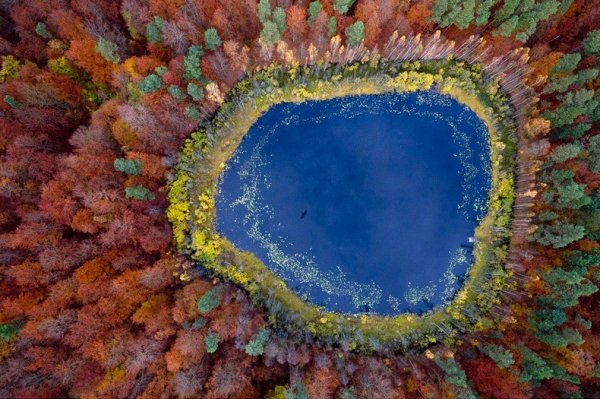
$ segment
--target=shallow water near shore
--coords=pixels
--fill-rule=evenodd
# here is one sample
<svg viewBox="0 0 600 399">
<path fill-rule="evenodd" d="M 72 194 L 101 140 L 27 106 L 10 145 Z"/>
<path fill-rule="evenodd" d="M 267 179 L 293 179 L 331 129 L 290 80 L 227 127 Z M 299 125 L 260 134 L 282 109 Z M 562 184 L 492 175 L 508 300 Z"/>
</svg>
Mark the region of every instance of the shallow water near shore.
<svg viewBox="0 0 600 399">
<path fill-rule="evenodd" d="M 250 129 L 223 174 L 217 201 L 217 229 L 240 249 L 252 252 L 302 297 L 329 310 L 351 313 L 366 312 L 393 314 L 407 311 L 421 313 L 450 301 L 460 286 L 471 263 L 472 238 L 478 222 L 485 214 L 490 183 L 489 147 L 486 126 L 473 112 L 450 97 L 432 92 L 353 96 L 323 101 L 310 101 L 298 104 L 279 104 L 272 107 Z"/>
</svg>

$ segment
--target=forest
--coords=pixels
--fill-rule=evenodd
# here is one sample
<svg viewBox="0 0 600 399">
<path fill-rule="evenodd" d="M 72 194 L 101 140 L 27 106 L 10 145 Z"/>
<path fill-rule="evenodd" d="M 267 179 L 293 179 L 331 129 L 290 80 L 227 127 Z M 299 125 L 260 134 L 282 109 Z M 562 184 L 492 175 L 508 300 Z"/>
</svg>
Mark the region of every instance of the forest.
<svg viewBox="0 0 600 399">
<path fill-rule="evenodd" d="M 595 0 L 6 0 L 0 6 L 0 398 L 158 398 L 259 399 L 600 398 L 600 191 L 600 8 Z M 473 110 L 489 126 L 492 154 L 493 183 L 486 217 L 477 231 L 477 256 L 464 287 L 448 306 L 421 317 L 407 314 L 386 318 L 363 314 L 349 317 L 306 304 L 250 254 L 239 251 L 214 231 L 214 184 L 228 158 L 252 123 L 272 104 L 361 94 L 426 91 L 445 92 Z"/>
</svg>

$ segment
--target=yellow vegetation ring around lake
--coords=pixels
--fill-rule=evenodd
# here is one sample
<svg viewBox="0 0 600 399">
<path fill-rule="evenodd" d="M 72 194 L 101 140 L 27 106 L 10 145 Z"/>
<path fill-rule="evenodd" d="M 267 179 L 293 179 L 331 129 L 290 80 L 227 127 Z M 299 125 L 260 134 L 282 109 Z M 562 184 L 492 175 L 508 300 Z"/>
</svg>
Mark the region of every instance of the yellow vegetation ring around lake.
<svg viewBox="0 0 600 399">
<path fill-rule="evenodd" d="M 275 66 L 256 72 L 237 84 L 212 120 L 202 126 L 185 142 L 169 188 L 167 216 L 173 227 L 174 242 L 178 251 L 199 264 L 214 275 L 237 285 L 247 291 L 255 303 L 265 309 L 272 327 L 304 338 L 363 352 L 376 351 L 400 352 L 442 341 L 449 344 L 465 331 L 481 331 L 493 327 L 495 322 L 491 309 L 500 302 L 499 293 L 510 288 L 510 269 L 505 267 L 510 238 L 510 223 L 514 198 L 514 175 L 516 162 L 517 130 L 508 98 L 502 90 L 499 81 L 485 76 L 480 66 L 450 59 L 439 60 L 393 62 L 379 59 L 345 65 L 321 64 L 288 68 Z M 475 230 L 474 260 L 465 282 L 450 303 L 421 315 L 406 313 L 393 316 L 366 314 L 354 315 L 332 312 L 308 303 L 293 292 L 280 277 L 272 272 L 253 254 L 240 251 L 226 238 L 219 235 L 215 228 L 215 197 L 218 192 L 219 177 L 245 135 L 260 116 L 274 104 L 329 99 L 352 95 L 365 95 L 395 92 L 402 93 L 433 90 L 449 95 L 472 110 L 486 124 L 489 134 L 492 179 L 486 215 Z"/>
</svg>

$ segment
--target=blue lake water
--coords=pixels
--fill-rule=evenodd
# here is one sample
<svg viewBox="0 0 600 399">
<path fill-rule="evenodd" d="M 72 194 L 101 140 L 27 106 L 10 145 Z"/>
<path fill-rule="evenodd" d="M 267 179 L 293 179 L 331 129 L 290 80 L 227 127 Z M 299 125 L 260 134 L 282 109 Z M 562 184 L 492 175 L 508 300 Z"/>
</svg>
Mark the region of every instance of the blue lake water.
<svg viewBox="0 0 600 399">
<path fill-rule="evenodd" d="M 488 130 L 472 111 L 447 96 L 431 92 L 343 97 L 333 100 L 275 105 L 254 124 L 235 153 L 222 177 L 217 203 L 217 229 L 242 250 L 251 251 L 304 299 L 332 310 L 350 313 L 369 312 L 392 314 L 408 311 L 420 313 L 448 302 L 462 283 L 472 260 L 472 237 L 476 226 L 485 213 L 490 180 Z"/>
</svg>

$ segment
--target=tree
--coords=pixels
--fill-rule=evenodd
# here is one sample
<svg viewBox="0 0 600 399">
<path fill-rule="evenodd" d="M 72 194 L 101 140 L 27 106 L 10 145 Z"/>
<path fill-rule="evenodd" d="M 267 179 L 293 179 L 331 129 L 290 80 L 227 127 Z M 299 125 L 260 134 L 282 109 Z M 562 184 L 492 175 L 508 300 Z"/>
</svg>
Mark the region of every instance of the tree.
<svg viewBox="0 0 600 399">
<path fill-rule="evenodd" d="M 287 9 L 287 23 L 288 27 L 287 31 L 292 43 L 300 43 L 305 40 L 305 38 L 308 28 L 305 8 L 300 6 L 292 6 Z"/>
<path fill-rule="evenodd" d="M 521 381 L 537 383 L 552 378 L 576 384 L 580 383 L 578 378 L 570 375 L 565 369 L 553 363 L 549 360 L 543 358 L 537 353 L 526 347 L 525 345 L 520 344 L 515 347 L 521 352 L 522 364 Z"/>
<path fill-rule="evenodd" d="M 443 370 L 446 381 L 450 384 L 455 386 L 459 393 L 459 397 L 466 399 L 475 399 L 476 397 L 468 383 L 467 376 L 465 372 L 455 360 L 451 357 L 445 360 L 436 355 L 434 359 L 435 363 Z"/>
<path fill-rule="evenodd" d="M 503 399 L 507 398 L 516 399 L 526 399 L 530 397 L 526 388 L 526 384 L 518 381 L 511 370 L 501 368 L 493 361 L 485 357 L 479 357 L 476 359 L 466 361 L 465 370 L 470 380 L 474 385 L 476 392 L 482 397 L 487 397 L 495 399 Z"/>
<path fill-rule="evenodd" d="M 169 85 L 167 88 L 167 92 L 174 98 L 178 100 L 181 100 L 185 98 L 185 95 L 179 86 L 175 85 Z"/>
<path fill-rule="evenodd" d="M 207 399 L 216 399 L 229 398 L 236 394 L 243 392 L 247 392 L 252 383 L 250 379 L 251 373 L 248 361 L 238 357 L 240 355 L 229 354 L 223 357 L 218 359 L 214 366 L 211 375 L 206 386 L 207 391 L 206 396 Z"/>
<path fill-rule="evenodd" d="M 217 47 L 221 46 L 222 42 L 221 39 L 218 34 L 217 30 L 215 28 L 211 28 L 205 31 L 205 43 L 207 48 L 214 51 Z"/>
<path fill-rule="evenodd" d="M 96 47 L 96 51 L 106 60 L 112 63 L 117 64 L 121 62 L 121 59 L 118 53 L 118 48 L 116 44 L 102 37 L 100 37 L 97 42 Z"/>
<path fill-rule="evenodd" d="M 146 37 L 150 43 L 157 43 L 162 41 L 162 32 L 165 21 L 159 16 L 155 16 L 151 22 L 146 25 Z"/>
<path fill-rule="evenodd" d="M 550 132 L 551 128 L 550 121 L 540 117 L 536 117 L 528 120 L 523 128 L 525 132 L 529 138 L 538 138 L 544 136 Z"/>
<path fill-rule="evenodd" d="M 598 291 L 596 285 L 586 278 L 589 269 L 583 265 L 578 265 L 568 264 L 567 269 L 559 268 L 555 268 L 549 273 L 541 273 L 550 294 L 537 297 L 536 301 L 541 308 L 538 313 L 535 313 L 535 325 L 538 330 L 546 332 L 552 330 L 554 327 L 562 325 L 566 320 L 566 316 L 563 309 L 577 305 L 580 297 L 590 295 Z"/>
<path fill-rule="evenodd" d="M 219 341 L 220 340 L 219 335 L 213 332 L 209 332 L 205 337 L 204 342 L 205 342 L 206 352 L 211 354 L 215 353 L 218 347 Z"/>
<path fill-rule="evenodd" d="M 570 54 L 566 54 L 561 58 L 559 60 L 551 71 L 554 74 L 564 72 L 570 72 L 574 70 L 577 66 L 581 59 L 581 55 L 578 53 L 572 53 Z"/>
<path fill-rule="evenodd" d="M 5 95 L 4 100 L 4 102 L 10 106 L 12 108 L 13 108 L 17 109 L 22 107 L 22 104 L 16 100 L 13 96 L 9 95 Z"/>
<path fill-rule="evenodd" d="M 335 36 L 337 32 L 337 21 L 335 17 L 331 16 L 328 20 L 327 25 L 328 32 L 328 36 L 331 37 Z"/>
<path fill-rule="evenodd" d="M 307 385 L 308 397 L 312 399 L 329 399 L 334 397 L 334 393 L 340 387 L 339 374 L 335 367 L 312 367 L 312 369 L 309 373 L 306 384 Z"/>
<path fill-rule="evenodd" d="M 477 5 L 476 15 L 476 19 L 475 21 L 476 25 L 483 25 L 487 24 L 490 18 L 491 12 L 491 8 L 496 4 L 496 0 L 485 0 Z"/>
<path fill-rule="evenodd" d="M 598 75 L 600 71 L 599 70 L 595 68 L 590 68 L 592 69 L 588 69 L 582 70 L 577 73 L 575 83 L 578 85 L 583 85 L 589 81 L 595 79 Z"/>
<path fill-rule="evenodd" d="M 494 17 L 494 21 L 496 26 L 500 25 L 509 19 L 514 16 L 516 10 L 519 4 L 519 0 L 504 0 L 501 8 L 495 12 Z"/>
<path fill-rule="evenodd" d="M 284 9 L 280 7 L 276 7 L 273 12 L 273 21 L 276 25 L 280 35 L 281 35 L 285 32 L 286 28 L 286 13 Z"/>
<path fill-rule="evenodd" d="M 309 16 L 307 22 L 309 26 L 313 26 L 312 25 L 320 12 L 322 11 L 322 6 L 320 2 L 318 1 L 312 1 L 309 5 L 308 10 L 308 14 Z"/>
<path fill-rule="evenodd" d="M 357 0 L 334 0 L 333 6 L 334 10 L 342 14 L 346 14 L 355 2 Z"/>
<path fill-rule="evenodd" d="M 272 46 L 276 43 L 281 40 L 281 35 L 277 26 L 274 22 L 270 21 L 266 21 L 264 24 L 263 29 L 260 34 L 261 42 L 268 46 Z"/>
<path fill-rule="evenodd" d="M 259 356 L 263 354 L 264 348 L 269 336 L 269 331 L 265 329 L 262 329 L 256 333 L 250 341 L 245 347 L 244 349 L 247 354 L 251 356 Z"/>
<path fill-rule="evenodd" d="M 162 42 L 167 46 L 171 48 L 177 54 L 184 54 L 187 49 L 190 45 L 189 39 L 184 31 L 180 29 L 177 25 L 171 22 L 167 21 L 163 26 L 162 31 Z"/>
<path fill-rule="evenodd" d="M 577 76 L 573 75 L 559 76 L 553 75 L 546 85 L 544 87 L 544 93 L 552 93 L 557 92 L 562 93 L 568 90 L 569 86 L 577 81 Z"/>
<path fill-rule="evenodd" d="M 585 124 L 578 124 L 567 126 L 557 130 L 553 135 L 555 137 L 562 140 L 569 139 L 574 139 L 579 138 L 585 134 L 591 127 L 591 124 L 583 123 Z"/>
<path fill-rule="evenodd" d="M 24 324 L 21 320 L 16 320 L 6 323 L 0 324 L 0 340 L 7 342 L 13 339 L 19 332 L 23 328 Z"/>
<path fill-rule="evenodd" d="M 38 22 L 36 25 L 35 30 L 37 34 L 41 37 L 45 39 L 52 39 L 52 35 L 47 31 L 46 25 L 42 22 Z"/>
<path fill-rule="evenodd" d="M 583 226 L 571 224 L 566 222 L 559 221 L 549 225 L 542 225 L 538 227 L 533 236 L 534 241 L 546 246 L 550 246 L 554 248 L 562 248 L 575 241 L 579 240 L 585 236 L 586 232 L 585 228 Z"/>
<path fill-rule="evenodd" d="M 580 142 L 571 143 L 562 145 L 555 148 L 552 152 L 550 156 L 551 161 L 555 163 L 561 163 L 574 158 L 578 157 L 581 152 L 582 148 Z"/>
<path fill-rule="evenodd" d="M 594 173 L 600 173 L 600 135 L 596 135 L 588 138 L 588 153 L 587 160 L 588 168 Z"/>
<path fill-rule="evenodd" d="M 519 17 L 516 15 L 514 15 L 505 21 L 492 32 L 493 35 L 507 37 L 511 36 L 516 27 L 519 22 Z"/>
<path fill-rule="evenodd" d="M 154 74 L 150 74 L 143 79 L 139 86 L 140 91 L 143 93 L 151 93 L 155 92 L 159 90 L 163 87 L 163 83 L 161 79 L 158 75 Z"/>
<path fill-rule="evenodd" d="M 125 197 L 129 199 L 143 200 L 150 201 L 154 200 L 155 198 L 154 194 L 147 188 L 141 185 L 136 185 L 138 186 L 128 187 L 125 188 Z"/>
<path fill-rule="evenodd" d="M 586 185 L 576 183 L 574 179 L 575 173 L 566 169 L 554 169 L 549 175 L 542 175 L 542 181 L 548 181 L 551 185 L 546 190 L 543 195 L 548 204 L 552 204 L 555 208 L 560 210 L 567 209 L 578 209 L 589 204 L 591 200 L 585 193 Z M 569 156 L 570 154 L 559 154 L 559 160 L 561 156 Z"/>
<path fill-rule="evenodd" d="M 362 21 L 358 21 L 353 24 L 347 27 L 345 31 L 346 35 L 347 42 L 349 46 L 355 46 L 359 44 L 364 40 L 365 30 L 364 24 Z"/>
<path fill-rule="evenodd" d="M 118 171 L 126 173 L 132 175 L 140 175 L 142 171 L 142 162 L 138 159 L 131 159 L 117 158 L 114 162 L 114 169 Z"/>
<path fill-rule="evenodd" d="M 475 0 L 467 0 L 462 3 L 462 9 L 457 15 L 454 21 L 454 24 L 461 29 L 466 29 L 470 25 L 474 18 L 475 4 Z"/>
<path fill-rule="evenodd" d="M 600 56 L 600 29 L 593 31 L 589 32 L 586 37 L 583 41 L 582 45 L 584 53 L 593 55 Z"/>
<path fill-rule="evenodd" d="M 199 86 L 192 82 L 189 82 L 187 88 L 187 93 L 191 96 L 194 101 L 201 101 L 204 97 L 204 92 L 203 88 L 199 87 Z"/>
<path fill-rule="evenodd" d="M 201 81 L 203 78 L 200 68 L 200 60 L 204 53 L 201 47 L 196 45 L 194 45 L 189 48 L 185 57 L 184 56 L 185 79 L 189 81 L 190 80 L 196 80 Z"/>
<path fill-rule="evenodd" d="M 186 116 L 187 117 L 194 120 L 197 120 L 201 118 L 201 114 L 198 108 L 193 106 L 187 106 L 184 111 L 184 113 Z"/>
<path fill-rule="evenodd" d="M 202 315 L 209 312 L 217 307 L 221 304 L 221 294 L 222 290 L 220 286 L 212 288 L 208 291 L 198 300 L 197 305 L 197 309 Z"/>
<path fill-rule="evenodd" d="M 434 359 L 435 362 L 443 371 L 447 381 L 453 385 L 462 388 L 468 388 L 467 378 L 465 373 L 456 362 L 453 358 L 449 358 L 444 360 L 436 356 Z"/>
<path fill-rule="evenodd" d="M 340 390 L 337 399 L 356 399 L 356 396 L 354 387 L 345 387 L 341 389 Z"/>
<path fill-rule="evenodd" d="M 546 110 L 543 115 L 546 119 L 550 120 L 552 127 L 556 128 L 571 124 L 574 122 L 575 118 L 581 115 L 591 113 L 599 107 L 600 99 L 596 98 L 593 90 L 583 88 L 575 92 L 569 92 L 565 95 L 561 97 L 561 104 L 556 108 L 552 110 Z"/>
<path fill-rule="evenodd" d="M 563 348 L 570 344 L 581 345 L 584 341 L 582 335 L 576 329 L 568 328 L 564 328 L 566 329 L 543 331 L 537 331 L 536 336 L 540 341 L 554 348 Z"/>
<path fill-rule="evenodd" d="M 489 357 L 501 368 L 506 368 L 514 364 L 514 360 L 513 355 L 511 351 L 503 347 L 498 345 L 491 344 L 489 345 L 482 345 L 479 349 L 485 354 Z"/>
<path fill-rule="evenodd" d="M 258 6 L 258 15 L 260 22 L 264 25 L 269 19 L 271 15 L 271 9 L 270 0 L 260 0 Z"/>
<path fill-rule="evenodd" d="M 518 10 L 520 19 L 518 30 L 524 29 L 526 30 L 518 32 L 516 38 L 521 41 L 524 42 L 534 33 L 539 22 L 549 19 L 552 14 L 556 13 L 559 8 L 560 4 L 557 0 L 549 0 L 538 4 L 530 3 L 521 3 Z"/>
<path fill-rule="evenodd" d="M 443 26 L 444 21 L 443 16 L 447 13 L 449 5 L 448 0 L 439 0 L 435 1 L 431 16 L 432 20 Z"/>
<path fill-rule="evenodd" d="M 526 381 L 540 381 L 552 378 L 554 374 L 553 370 L 545 360 L 536 353 L 523 345 L 519 345 L 518 348 L 522 358 L 522 363 L 521 380 Z"/>
<path fill-rule="evenodd" d="M 308 390 L 306 388 L 303 383 L 295 383 L 294 386 L 289 389 L 285 389 L 284 394 L 285 399 L 310 399 Z"/>
<path fill-rule="evenodd" d="M 0 83 L 16 78 L 21 68 L 21 63 L 13 56 L 11 55 L 1 56 L 2 62 L 2 67 L 0 70 Z"/>
</svg>

